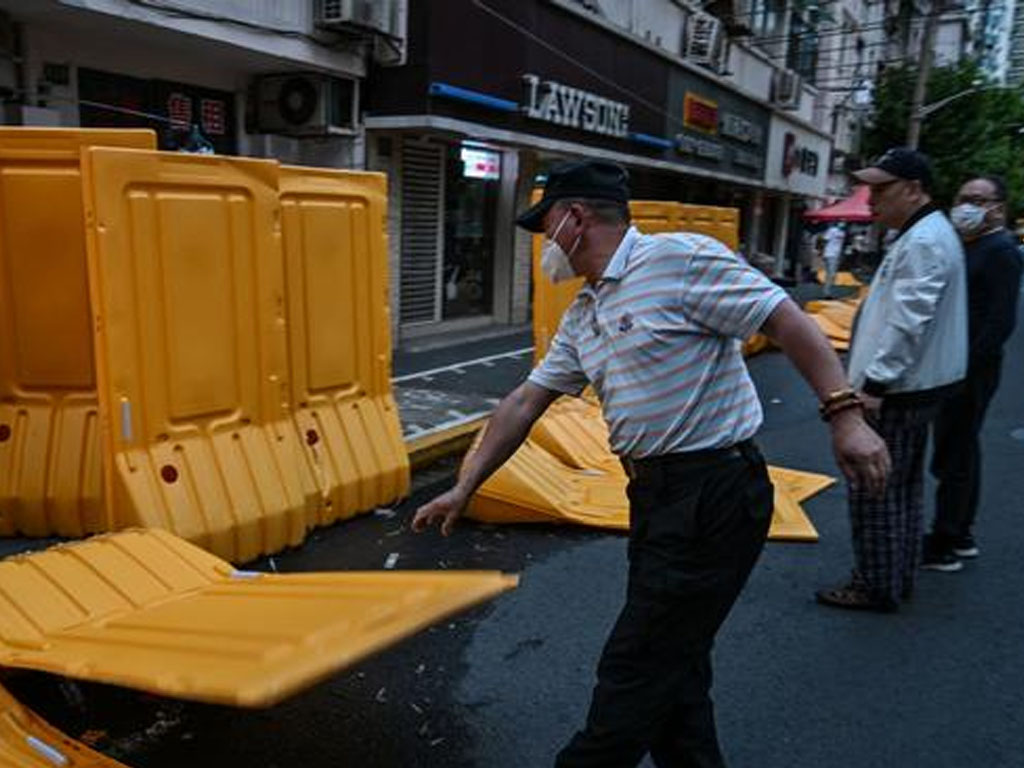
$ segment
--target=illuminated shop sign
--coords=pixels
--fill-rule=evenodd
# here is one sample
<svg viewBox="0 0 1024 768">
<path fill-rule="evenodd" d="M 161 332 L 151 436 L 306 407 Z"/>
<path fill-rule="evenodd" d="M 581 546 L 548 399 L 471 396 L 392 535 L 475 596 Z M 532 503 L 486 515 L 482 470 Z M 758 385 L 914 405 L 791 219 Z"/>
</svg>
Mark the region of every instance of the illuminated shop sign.
<svg viewBox="0 0 1024 768">
<path fill-rule="evenodd" d="M 484 149 L 467 147 L 463 146 L 460 152 L 460 158 L 463 164 L 463 177 L 487 180 L 496 180 L 500 178 L 500 152 Z"/>
<path fill-rule="evenodd" d="M 700 96 L 691 92 L 686 92 L 684 102 L 684 117 L 683 122 L 685 127 L 694 130 L 713 135 L 717 134 L 719 117 L 717 102 Z"/>
<path fill-rule="evenodd" d="M 626 137 L 629 131 L 629 105 L 551 80 L 543 80 L 536 74 L 523 75 L 524 93 L 523 113 L 530 118 L 604 135 L 619 137 Z"/>
<path fill-rule="evenodd" d="M 819 166 L 819 157 L 818 153 L 798 144 L 795 134 L 787 132 L 784 137 L 784 141 L 782 161 L 782 176 L 787 177 L 794 171 L 813 177 L 817 175 Z"/>
</svg>

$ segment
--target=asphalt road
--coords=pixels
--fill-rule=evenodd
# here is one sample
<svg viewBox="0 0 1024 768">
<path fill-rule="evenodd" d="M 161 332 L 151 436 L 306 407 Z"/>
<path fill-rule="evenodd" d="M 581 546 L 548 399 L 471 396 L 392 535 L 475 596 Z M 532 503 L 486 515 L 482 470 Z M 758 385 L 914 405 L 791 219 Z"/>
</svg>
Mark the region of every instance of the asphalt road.
<svg viewBox="0 0 1024 768">
<path fill-rule="evenodd" d="M 1024 489 L 1024 336 L 1020 330 L 1010 344 L 1003 382 L 985 429 L 985 488 L 977 534 L 983 555 L 958 574 L 921 573 L 914 601 L 896 615 L 848 613 L 816 606 L 813 589 L 846 578 L 851 560 L 843 487 L 828 490 L 805 506 L 822 536 L 818 544 L 770 543 L 720 636 L 715 654 L 715 697 L 722 742 L 732 768 L 863 768 L 867 767 L 988 768 L 1024 766 L 1024 532 L 1021 525 Z M 416 476 L 417 493 L 390 516 L 372 515 L 315 533 L 301 549 L 275 557 L 278 570 L 380 569 L 389 553 L 399 553 L 398 568 L 493 568 L 521 573 L 521 588 L 485 606 L 429 630 L 271 710 L 256 712 L 199 710 L 197 718 L 124 761 L 140 768 L 251 766 L 285 768 L 357 767 L 504 768 L 551 765 L 554 754 L 583 720 L 599 649 L 621 602 L 625 581 L 625 540 L 618 535 L 568 528 L 462 525 L 451 539 L 410 533 L 405 524 L 416 505 L 449 483 L 453 462 Z M 835 473 L 826 429 L 817 419 L 811 394 L 779 354 L 766 354 L 749 362 L 767 413 L 760 441 L 769 461 L 796 468 Z M 488 393 L 514 386 L 523 370 L 501 365 L 485 377 Z"/>
</svg>

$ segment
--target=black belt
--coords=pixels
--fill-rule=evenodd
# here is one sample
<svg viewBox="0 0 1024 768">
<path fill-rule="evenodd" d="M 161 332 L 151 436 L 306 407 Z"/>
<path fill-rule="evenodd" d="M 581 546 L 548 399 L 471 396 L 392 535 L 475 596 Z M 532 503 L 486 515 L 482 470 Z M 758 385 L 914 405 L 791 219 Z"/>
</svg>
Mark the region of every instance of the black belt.
<svg viewBox="0 0 1024 768">
<path fill-rule="evenodd" d="M 743 457 L 749 460 L 760 457 L 760 453 L 752 439 L 748 439 L 728 447 L 664 454 L 636 459 L 629 457 L 621 457 L 620 461 L 628 477 L 634 480 L 660 475 L 673 469 L 693 468 L 715 464 L 728 459 Z"/>
</svg>

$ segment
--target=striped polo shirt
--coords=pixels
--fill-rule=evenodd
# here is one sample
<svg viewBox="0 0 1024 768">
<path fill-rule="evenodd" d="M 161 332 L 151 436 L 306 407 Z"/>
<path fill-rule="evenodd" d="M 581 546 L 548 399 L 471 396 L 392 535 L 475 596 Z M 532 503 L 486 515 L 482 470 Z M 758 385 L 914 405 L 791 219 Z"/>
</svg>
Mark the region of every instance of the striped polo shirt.
<svg viewBox="0 0 1024 768">
<path fill-rule="evenodd" d="M 787 294 L 716 239 L 689 233 L 645 235 L 630 227 L 596 285 L 585 284 L 563 316 L 556 335 L 544 359 L 530 374 L 529 380 L 544 388 L 578 396 L 589 382 L 596 389 L 610 433 L 611 448 L 617 455 L 635 458 L 729 446 L 755 435 L 763 419 L 760 402 L 742 356 L 741 341 L 756 332 Z"/>
</svg>

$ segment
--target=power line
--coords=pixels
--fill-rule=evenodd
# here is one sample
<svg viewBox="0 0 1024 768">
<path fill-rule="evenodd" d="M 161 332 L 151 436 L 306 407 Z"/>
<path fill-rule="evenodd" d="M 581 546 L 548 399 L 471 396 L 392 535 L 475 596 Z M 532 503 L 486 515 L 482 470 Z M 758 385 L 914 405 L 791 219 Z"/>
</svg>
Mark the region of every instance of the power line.
<svg viewBox="0 0 1024 768">
<path fill-rule="evenodd" d="M 649 101 L 631 90 L 620 85 L 613 80 L 603 75 L 539 36 L 532 31 L 504 15 L 481 0 L 471 0 L 472 4 L 486 13 L 492 16 L 542 47 L 585 72 L 613 90 L 646 107 L 653 112 L 666 118 L 671 122 L 680 127 L 684 127 L 683 121 L 679 118 L 670 114 L 659 105 Z"/>
</svg>

